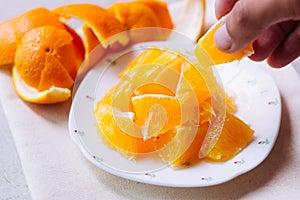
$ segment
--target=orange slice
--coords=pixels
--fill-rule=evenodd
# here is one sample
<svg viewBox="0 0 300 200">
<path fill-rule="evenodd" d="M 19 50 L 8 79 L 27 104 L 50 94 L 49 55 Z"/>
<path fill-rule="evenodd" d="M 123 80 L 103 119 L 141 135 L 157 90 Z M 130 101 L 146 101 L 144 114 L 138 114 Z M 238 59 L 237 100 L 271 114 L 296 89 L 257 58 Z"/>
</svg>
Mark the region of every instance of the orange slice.
<svg viewBox="0 0 300 200">
<path fill-rule="evenodd" d="M 179 52 L 151 47 L 140 53 L 125 69 L 120 75 L 121 79 L 97 104 L 94 111 L 102 134 L 109 143 L 113 147 L 124 153 L 136 153 L 157 151 L 162 159 L 171 166 L 189 165 L 202 159 L 207 158 L 218 161 L 224 161 L 230 159 L 250 142 L 253 134 L 253 130 L 233 114 L 236 110 L 234 99 L 230 98 L 216 81 L 212 69 L 198 66 L 189 61 L 186 57 Z M 225 118 L 224 125 L 220 116 Z"/>
<path fill-rule="evenodd" d="M 211 27 L 205 35 L 201 37 L 197 45 L 195 52 L 195 54 L 200 63 L 205 66 L 211 66 L 225 63 L 234 61 L 239 60 L 254 53 L 253 49 L 252 44 L 249 45 L 243 49 L 235 53 L 226 53 L 219 50 L 215 44 L 214 40 L 214 36 L 216 31 L 220 26 L 222 23 L 222 19 L 221 19 L 212 27 Z"/>
<path fill-rule="evenodd" d="M 131 98 L 135 115 L 135 121 L 138 125 L 142 127 L 142 131 L 143 133 L 144 139 L 150 138 L 166 132 L 172 129 L 180 124 L 181 118 L 181 110 L 180 105 L 176 97 L 169 96 L 160 94 L 147 94 L 143 95 L 139 95 Z"/>
<path fill-rule="evenodd" d="M 114 14 L 110 12 L 105 9 L 93 4 L 85 4 L 71 4 L 62 6 L 54 9 L 53 12 L 57 14 L 57 15 L 65 20 L 72 18 L 77 18 L 83 21 L 88 27 L 92 29 L 95 35 L 104 47 L 107 47 L 117 42 L 124 46 L 130 41 L 126 34 L 119 34 L 118 37 L 111 37 L 116 34 L 117 34 L 126 30 L 126 29 L 114 15 Z"/>
<path fill-rule="evenodd" d="M 114 91 L 112 88 L 97 104 L 94 110 L 98 125 L 100 129 L 99 135 L 113 148 L 117 149 L 119 151 L 132 154 L 143 153 L 150 153 L 158 150 L 164 147 L 164 145 L 169 143 L 174 136 L 174 132 L 170 131 L 161 135 L 144 140 L 142 136 L 141 129 L 135 129 L 135 127 L 130 125 L 133 124 L 133 115 L 128 112 L 123 112 L 113 109 L 117 109 L 110 105 L 111 103 L 111 95 Z M 131 133 L 128 133 L 123 130 L 131 130 Z M 141 135 L 141 137 L 136 137 L 132 135 Z"/>
<path fill-rule="evenodd" d="M 227 114 L 223 129 L 221 134 L 216 144 L 212 150 L 211 150 L 207 156 L 207 157 L 216 161 L 224 161 L 228 160 L 232 158 L 239 152 L 248 145 L 252 138 L 254 131 L 246 124 L 241 120 L 235 116 L 231 114 Z"/>
<path fill-rule="evenodd" d="M 160 49 L 155 47 L 153 48 L 149 48 L 144 51 L 134 58 L 126 68 L 120 73 L 119 77 L 121 78 L 127 73 L 134 68 L 134 67 L 143 65 L 152 63 L 153 60 L 157 58 L 157 57 L 163 53 L 164 52 Z"/>
</svg>

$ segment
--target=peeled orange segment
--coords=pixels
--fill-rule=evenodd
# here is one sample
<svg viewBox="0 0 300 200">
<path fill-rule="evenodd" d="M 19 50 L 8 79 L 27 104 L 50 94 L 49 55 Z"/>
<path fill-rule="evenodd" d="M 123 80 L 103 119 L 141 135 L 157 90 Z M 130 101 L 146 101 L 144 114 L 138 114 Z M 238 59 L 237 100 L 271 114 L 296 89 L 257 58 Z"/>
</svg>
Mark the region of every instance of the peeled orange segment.
<svg viewBox="0 0 300 200">
<path fill-rule="evenodd" d="M 16 51 L 15 62 L 16 69 L 25 83 L 31 87 L 35 88 L 39 91 L 48 90 L 51 86 L 55 86 L 65 88 L 70 88 L 73 84 L 77 72 L 78 64 L 74 47 L 72 42 L 73 40 L 72 36 L 65 30 L 49 26 L 43 26 L 30 31 L 25 34 Z"/>
<path fill-rule="evenodd" d="M 208 129 L 207 126 L 201 126 L 197 127 L 197 132 L 193 139 L 192 137 L 192 142 L 188 141 L 187 142 L 189 145 L 186 149 L 182 154 L 177 156 L 172 159 L 168 158 L 173 161 L 169 163 L 172 166 L 177 166 L 175 167 L 184 166 L 188 166 L 197 162 L 198 160 L 199 162 L 198 152 L 202 145 Z M 167 156 L 170 157 L 172 156 Z"/>
<path fill-rule="evenodd" d="M 36 89 L 27 85 L 22 79 L 16 68 L 17 67 L 13 67 L 12 78 L 14 87 L 17 93 L 23 100 L 34 103 L 41 104 L 51 104 L 56 103 L 63 102 L 67 100 L 71 97 L 71 90 L 66 88 L 62 88 L 56 87 L 53 86 L 48 89 L 41 92 L 40 92 Z"/>
<path fill-rule="evenodd" d="M 254 131 L 246 124 L 238 118 L 235 116 L 231 114 L 227 114 L 223 129 L 218 141 L 214 147 L 209 153 L 206 157 L 217 161 L 225 161 L 230 159 L 233 157 L 247 145 L 248 145 L 252 138 Z"/>
<path fill-rule="evenodd" d="M 184 8 L 180 7 L 181 8 L 177 8 L 173 15 L 174 20 L 176 20 L 175 22 L 175 26 L 174 30 L 179 32 L 183 34 L 191 39 L 196 42 L 198 41 L 204 30 L 205 10 L 205 0 L 186 0 Z"/>
<path fill-rule="evenodd" d="M 181 124 L 180 123 L 181 119 L 181 110 L 180 105 L 176 97 L 166 96 L 168 95 L 150 94 L 141 95 L 132 97 L 133 108 L 135 113 L 135 122 L 142 127 L 142 131 L 144 139 L 150 138 L 166 132 Z"/>
<path fill-rule="evenodd" d="M 15 52 L 20 41 L 25 33 L 35 28 L 46 25 L 53 26 L 58 28 L 65 29 L 64 25 L 60 22 L 56 15 L 51 12 L 45 8 L 35 8 L 37 9 L 30 10 L 14 18 L 5 21 L 0 24 L 0 65 L 8 64 L 12 64 L 14 61 Z"/>
<path fill-rule="evenodd" d="M 150 84 L 146 84 L 139 87 L 134 91 L 134 96 L 142 95 L 147 94 L 162 94 L 170 96 L 175 96 L 175 93 L 169 88 L 163 85 L 154 83 L 148 83 Z"/>
<path fill-rule="evenodd" d="M 124 129 L 129 130 L 140 131 L 133 128 L 135 127 L 127 127 L 131 124 L 127 122 L 134 120 L 128 115 L 120 114 L 123 112 L 117 111 L 113 111 L 114 108 L 110 105 L 106 104 L 102 104 L 100 100 L 97 104 L 94 111 L 96 116 L 97 122 L 100 129 L 99 135 L 108 143 L 110 147 L 114 148 L 126 154 L 152 153 L 162 148 L 171 141 L 174 136 L 174 132 L 170 131 L 164 134 L 160 135 L 156 137 L 145 140 L 141 137 L 135 137 L 121 130 Z M 118 123 L 114 120 L 118 117 Z"/>
<path fill-rule="evenodd" d="M 98 39 L 105 48 L 117 42 L 125 46 L 129 41 L 129 37 L 125 34 L 118 34 L 126 30 L 126 29 L 120 21 L 115 17 L 113 13 L 110 12 L 105 9 L 93 4 L 69 4 L 71 5 L 60 6 L 52 11 L 62 18 L 66 19 L 71 18 L 77 18 L 81 20 L 90 28 L 91 28 Z M 117 33 L 118 37 L 111 37 Z"/>
<path fill-rule="evenodd" d="M 153 47 L 155 48 L 149 48 L 144 51 L 138 55 L 135 59 L 132 60 L 128 66 L 124 69 L 122 73 L 120 73 L 119 77 L 121 78 L 133 68 L 137 66 L 140 66 L 146 64 L 150 64 L 155 59 L 163 53 L 163 50 Z"/>
<path fill-rule="evenodd" d="M 222 22 L 222 18 L 212 27 L 211 27 L 205 35 L 201 37 L 199 41 L 195 50 L 195 54 L 199 62 L 204 66 L 211 66 L 225 63 L 234 61 L 239 60 L 254 53 L 253 49 L 252 44 L 249 45 L 243 49 L 235 53 L 226 53 L 219 50 L 216 45 L 214 40 L 214 36 L 217 29 L 221 26 Z"/>
<path fill-rule="evenodd" d="M 168 5 L 165 1 L 157 0 L 138 0 L 135 2 L 137 2 L 144 5 L 152 9 L 156 16 L 159 20 L 160 26 L 162 28 L 173 29 L 174 27 L 172 19 L 168 9 Z"/>
</svg>

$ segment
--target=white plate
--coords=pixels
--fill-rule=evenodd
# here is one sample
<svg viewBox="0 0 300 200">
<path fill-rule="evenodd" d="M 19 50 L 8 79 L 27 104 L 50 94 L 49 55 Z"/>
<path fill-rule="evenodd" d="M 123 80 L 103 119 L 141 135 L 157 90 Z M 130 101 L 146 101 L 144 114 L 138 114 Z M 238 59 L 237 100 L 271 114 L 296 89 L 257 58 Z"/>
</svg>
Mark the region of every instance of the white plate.
<svg viewBox="0 0 300 200">
<path fill-rule="evenodd" d="M 122 71 L 129 61 L 135 56 L 137 52 L 133 53 L 132 49 L 143 49 L 148 46 L 156 46 L 172 48 L 179 48 L 166 43 L 144 43 L 125 50 L 118 54 L 110 55 L 98 63 L 96 67 L 89 71 L 78 88 L 72 104 L 69 121 L 69 129 L 71 137 L 87 159 L 101 169 L 118 176 L 135 181 L 156 185 L 178 187 L 198 187 L 216 185 L 230 180 L 254 168 L 262 162 L 269 154 L 277 138 L 281 115 L 281 106 L 280 95 L 274 82 L 270 76 L 254 63 L 246 59 L 240 62 L 228 64 L 217 68 L 225 88 L 227 92 L 235 97 L 238 107 L 237 115 L 255 130 L 254 139 L 249 145 L 232 159 L 226 162 L 218 163 L 212 163 L 204 161 L 184 169 L 176 169 L 163 165 L 156 160 L 131 161 L 121 155 L 117 152 L 107 147 L 98 135 L 96 121 L 93 111 L 95 103 L 102 97 L 107 89 L 116 83 L 118 73 Z M 194 49 L 190 45 L 180 44 L 181 51 L 189 53 Z M 135 169 L 131 171 L 131 166 Z M 156 170 L 146 170 L 151 168 Z"/>
</svg>

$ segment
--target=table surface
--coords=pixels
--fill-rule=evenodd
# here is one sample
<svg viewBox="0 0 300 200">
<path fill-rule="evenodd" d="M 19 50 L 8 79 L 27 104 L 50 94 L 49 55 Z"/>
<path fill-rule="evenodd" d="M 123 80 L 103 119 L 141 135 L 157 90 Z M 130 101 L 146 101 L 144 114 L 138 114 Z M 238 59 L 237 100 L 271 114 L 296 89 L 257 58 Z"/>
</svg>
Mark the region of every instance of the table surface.
<svg viewBox="0 0 300 200">
<path fill-rule="evenodd" d="M 283 109 L 281 127 L 278 140 L 270 156 L 256 169 L 251 172 L 246 174 L 242 179 L 234 180 L 226 186 L 219 186 L 220 192 L 211 188 L 205 189 L 199 189 L 199 193 L 203 192 L 207 197 L 208 192 L 214 192 L 218 194 L 233 192 L 235 184 L 240 184 L 244 187 L 242 191 L 236 191 L 240 197 L 248 197 L 253 198 L 257 196 L 261 199 L 265 196 L 272 196 L 272 192 L 277 195 L 274 199 L 286 197 L 295 200 L 300 188 L 299 173 L 289 171 L 296 170 L 299 172 L 300 164 L 299 155 L 295 154 L 299 152 L 300 140 L 299 133 L 300 135 L 299 122 L 291 121 L 294 117 L 300 120 L 299 111 L 295 111 L 291 101 L 287 98 L 290 94 L 284 90 L 288 87 L 280 81 L 280 75 L 276 72 L 270 71 L 278 83 L 280 83 L 279 88 L 283 97 Z M 0 100 L 0 133 L 1 137 L 0 144 L 0 200 L 5 199 L 10 199 L 14 200 L 21 199 L 31 199 L 31 195 L 28 188 L 22 168 L 14 140 L 9 127 Z M 21 1 L 15 0 L 5 1 L 1 0 L 0 5 L 1 8 L 5 7 L 7 9 L 1 9 L 0 21 L 15 16 L 32 7 L 45 6 L 51 8 L 55 6 L 63 3 L 59 0 L 51 0 L 46 1 L 36 0 Z M 283 78 L 290 73 L 291 69 L 282 71 Z M 177 194 L 172 190 L 165 190 L 172 195 Z M 295 64 L 300 72 L 300 65 L 298 60 Z M 278 183 L 282 187 L 282 191 L 277 187 Z M 91 0 L 85 2 L 97 2 L 97 0 Z M 136 185 L 139 190 L 142 190 L 140 186 Z M 299 85 L 295 86 L 299 92 Z M 71 2 L 79 2 L 81 1 L 74 0 Z M 297 83 L 300 83 L 300 76 Z M 196 193 L 192 189 L 191 193 Z"/>
</svg>

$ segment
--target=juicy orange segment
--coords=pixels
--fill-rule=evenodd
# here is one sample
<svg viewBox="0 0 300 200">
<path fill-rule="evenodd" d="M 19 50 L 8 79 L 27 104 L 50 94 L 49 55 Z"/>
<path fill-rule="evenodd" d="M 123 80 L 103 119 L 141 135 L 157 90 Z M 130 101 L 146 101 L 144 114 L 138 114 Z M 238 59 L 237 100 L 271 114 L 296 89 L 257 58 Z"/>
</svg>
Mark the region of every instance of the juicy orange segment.
<svg viewBox="0 0 300 200">
<path fill-rule="evenodd" d="M 73 38 L 67 31 L 53 27 L 48 26 L 44 26 L 32 30 L 25 34 L 16 51 L 15 60 L 15 66 L 22 79 L 31 87 L 36 88 L 39 92 L 48 89 L 52 86 L 55 86 L 63 88 L 70 88 L 74 81 L 77 72 L 78 64 L 76 60 L 76 53 L 72 42 Z"/>
<path fill-rule="evenodd" d="M 173 166 L 187 166 L 199 161 L 199 151 L 201 147 L 207 132 L 208 128 L 207 126 L 200 126 L 198 129 L 198 130 L 195 137 L 190 145 L 187 149 L 181 156 L 170 163 Z"/>
<path fill-rule="evenodd" d="M 134 67 L 143 65 L 152 63 L 153 59 L 154 60 L 164 52 L 160 49 L 158 48 L 150 48 L 148 49 L 147 49 L 134 58 L 126 68 L 120 73 L 119 77 L 121 78 L 127 73 L 134 68 Z"/>
<path fill-rule="evenodd" d="M 128 114 L 126 115 L 119 112 L 120 114 L 114 114 L 118 112 L 113 112 L 113 107 L 108 104 L 102 104 L 102 101 L 107 102 L 111 102 L 106 98 L 111 98 L 107 94 L 102 100 L 98 102 L 95 108 L 95 113 L 97 120 L 98 125 L 101 131 L 101 135 L 104 140 L 108 142 L 109 145 L 113 147 L 122 152 L 134 154 L 139 153 L 150 153 L 160 149 L 164 147 L 164 145 L 169 143 L 174 136 L 174 132 L 170 131 L 166 133 L 150 139 L 145 140 L 141 137 L 135 137 L 123 131 L 123 129 L 135 131 L 140 132 L 140 136 L 142 134 L 140 129 L 137 130 L 133 127 L 125 127 L 129 124 L 133 124 L 127 122 L 133 122 L 133 117 Z M 118 118 L 118 124 L 115 119 L 115 118 Z M 122 121 L 125 123 L 120 123 Z"/>
<path fill-rule="evenodd" d="M 48 89 L 41 92 L 37 91 L 36 89 L 29 86 L 24 82 L 20 76 L 15 66 L 12 70 L 12 75 L 13 85 L 18 95 L 25 101 L 40 104 L 51 104 L 56 103 L 63 102 L 67 100 L 71 97 L 71 90 L 67 88 L 61 88 L 52 86 Z"/>
<path fill-rule="evenodd" d="M 73 18 L 77 18 L 83 21 L 88 27 L 92 29 L 95 35 L 104 47 L 107 47 L 117 42 L 125 46 L 129 40 L 126 34 L 120 34 L 118 38 L 113 38 L 112 40 L 111 36 L 117 34 L 126 30 L 126 29 L 114 15 L 114 14 L 110 12 L 105 9 L 93 4 L 68 4 L 70 5 L 65 5 L 57 8 L 52 11 L 62 18 L 66 19 Z M 111 38 L 110 40 L 107 39 Z"/>
<path fill-rule="evenodd" d="M 16 47 L 16 42 L 15 44 L 16 39 L 15 32 L 15 19 L 10 19 L 5 21 L 0 24 L 0 66 L 3 65 L 11 64 L 13 63 Z"/>
<path fill-rule="evenodd" d="M 172 129 L 180 124 L 181 118 L 181 110 L 180 105 L 176 97 L 166 96 L 168 95 L 150 94 L 141 95 L 132 97 L 132 101 L 133 107 L 135 114 L 135 122 L 142 127 L 143 136 L 146 138 L 156 136 L 160 134 L 164 133 Z"/>
<path fill-rule="evenodd" d="M 219 50 L 215 44 L 214 40 L 214 36 L 217 29 L 221 26 L 222 22 L 222 18 L 212 27 L 211 27 L 205 35 L 201 37 L 196 48 L 195 53 L 196 56 L 200 62 L 200 63 L 205 62 L 210 62 L 206 60 L 208 55 L 211 60 L 211 63 L 205 64 L 203 65 L 216 65 L 234 61 L 239 60 L 254 53 L 253 49 L 252 44 L 249 45 L 243 49 L 235 53 L 226 53 Z"/>
<path fill-rule="evenodd" d="M 212 150 L 207 156 L 207 157 L 216 161 L 225 161 L 230 159 L 233 157 L 247 145 L 248 145 L 252 138 L 254 131 L 246 124 L 238 118 L 235 116 L 231 114 L 227 114 L 223 129 L 218 141 Z"/>
</svg>

